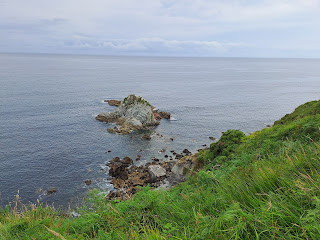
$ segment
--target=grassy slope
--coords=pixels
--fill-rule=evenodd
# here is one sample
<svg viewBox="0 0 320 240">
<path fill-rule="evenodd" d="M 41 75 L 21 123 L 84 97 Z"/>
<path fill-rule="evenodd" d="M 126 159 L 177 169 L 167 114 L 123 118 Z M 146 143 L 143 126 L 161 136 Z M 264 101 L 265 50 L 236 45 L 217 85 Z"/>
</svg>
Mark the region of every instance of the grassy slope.
<svg viewBox="0 0 320 240">
<path fill-rule="evenodd" d="M 0 239 L 191 239 L 320 239 L 320 129 L 320 101 L 314 101 L 301 106 L 293 113 L 276 122 L 274 126 L 245 136 L 239 131 L 227 131 L 218 142 L 211 145 L 210 149 L 202 152 L 200 158 L 206 162 L 206 168 L 190 177 L 187 181 L 168 191 L 152 191 L 147 187 L 143 189 L 130 200 L 123 202 L 107 201 L 95 192 L 88 200 L 93 209 L 79 208 L 80 218 L 72 218 L 62 215 L 55 209 L 32 206 L 19 211 L 13 206 L 0 211 Z M 212 169 L 218 164 L 223 165 L 217 170 Z"/>
</svg>

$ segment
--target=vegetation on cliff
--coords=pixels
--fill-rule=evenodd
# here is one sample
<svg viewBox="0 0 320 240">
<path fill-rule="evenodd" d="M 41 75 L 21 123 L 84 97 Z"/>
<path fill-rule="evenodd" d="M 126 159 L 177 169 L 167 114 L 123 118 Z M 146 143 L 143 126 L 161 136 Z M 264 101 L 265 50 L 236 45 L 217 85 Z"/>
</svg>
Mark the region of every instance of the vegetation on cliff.
<svg viewBox="0 0 320 240">
<path fill-rule="evenodd" d="M 0 211 L 0 239 L 320 239 L 320 101 L 314 101 L 301 106 L 275 123 L 273 127 L 263 129 L 247 136 L 237 130 L 230 130 L 224 133 L 218 142 L 212 143 L 209 149 L 201 151 L 198 159 L 206 163 L 203 170 L 191 174 L 187 181 L 167 191 L 163 190 L 153 191 L 147 187 L 143 188 L 128 201 L 108 201 L 94 191 L 88 201 L 89 205 L 77 210 L 80 216 L 73 218 L 58 211 L 51 207 L 33 206 L 19 209 L 15 204 Z"/>
</svg>

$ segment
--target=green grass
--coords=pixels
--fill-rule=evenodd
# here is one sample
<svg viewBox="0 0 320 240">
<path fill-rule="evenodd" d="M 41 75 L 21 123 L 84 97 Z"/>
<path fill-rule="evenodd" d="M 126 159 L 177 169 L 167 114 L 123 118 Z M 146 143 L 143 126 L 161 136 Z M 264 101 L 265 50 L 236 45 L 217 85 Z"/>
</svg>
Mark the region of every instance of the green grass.
<svg viewBox="0 0 320 240">
<path fill-rule="evenodd" d="M 78 218 L 70 218 L 52 207 L 37 206 L 19 207 L 19 199 L 16 200 L 17 204 L 0 210 L 0 239 L 320 239 L 320 117 L 316 111 L 319 105 L 318 101 L 302 105 L 293 113 L 285 117 L 281 123 L 277 122 L 273 127 L 264 129 L 247 136 L 237 130 L 231 130 L 224 133 L 218 142 L 212 144 L 209 149 L 201 152 L 199 159 L 206 162 L 204 169 L 190 175 L 187 181 L 167 191 L 161 190 L 154 191 L 148 187 L 142 188 L 132 199 L 125 201 L 108 201 L 96 191 L 92 192 L 87 201 L 90 208 L 84 206 L 76 211 L 82 215 Z M 211 168 L 218 164 L 222 165 L 217 171 Z"/>
</svg>

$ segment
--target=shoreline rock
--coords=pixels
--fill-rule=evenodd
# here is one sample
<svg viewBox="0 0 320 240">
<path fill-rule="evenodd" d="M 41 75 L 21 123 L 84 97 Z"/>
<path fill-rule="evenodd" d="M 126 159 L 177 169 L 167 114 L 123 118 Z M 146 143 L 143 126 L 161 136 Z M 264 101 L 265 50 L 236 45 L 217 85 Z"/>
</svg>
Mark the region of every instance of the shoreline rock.
<svg viewBox="0 0 320 240">
<path fill-rule="evenodd" d="M 198 154 L 191 155 L 191 152 L 184 150 L 175 160 L 165 161 L 158 159 L 153 159 L 153 161 L 141 166 L 133 165 L 133 161 L 129 156 L 122 159 L 115 157 L 109 163 L 105 164 L 110 167 L 109 174 L 112 178 L 112 184 L 116 190 L 110 192 L 107 196 L 108 199 L 126 200 L 137 192 L 139 186 L 143 187 L 149 185 L 153 188 L 170 188 L 185 180 L 186 178 L 186 174 L 191 170 L 197 170 L 203 165 L 197 158 Z"/>
</svg>

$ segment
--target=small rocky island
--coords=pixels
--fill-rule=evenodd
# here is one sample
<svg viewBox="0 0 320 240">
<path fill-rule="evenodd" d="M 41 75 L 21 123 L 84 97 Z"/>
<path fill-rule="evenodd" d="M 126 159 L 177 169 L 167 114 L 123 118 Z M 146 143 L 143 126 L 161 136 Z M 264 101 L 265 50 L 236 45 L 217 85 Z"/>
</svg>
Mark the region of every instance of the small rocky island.
<svg viewBox="0 0 320 240">
<path fill-rule="evenodd" d="M 157 126 L 162 118 L 170 119 L 170 113 L 164 112 L 160 112 L 155 108 L 147 101 L 141 97 L 136 97 L 133 93 L 121 101 L 113 100 L 104 100 L 112 106 L 118 106 L 118 108 L 112 112 L 108 112 L 102 113 L 96 116 L 96 119 L 102 122 L 111 123 L 116 123 L 117 126 L 113 128 L 107 128 L 108 132 L 112 133 L 127 134 L 134 130 L 138 130 L 147 129 L 154 126 Z"/>
</svg>

